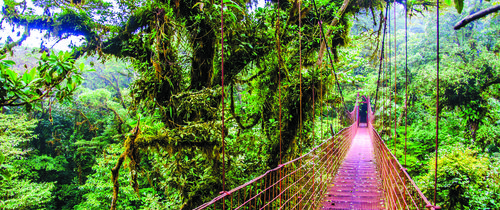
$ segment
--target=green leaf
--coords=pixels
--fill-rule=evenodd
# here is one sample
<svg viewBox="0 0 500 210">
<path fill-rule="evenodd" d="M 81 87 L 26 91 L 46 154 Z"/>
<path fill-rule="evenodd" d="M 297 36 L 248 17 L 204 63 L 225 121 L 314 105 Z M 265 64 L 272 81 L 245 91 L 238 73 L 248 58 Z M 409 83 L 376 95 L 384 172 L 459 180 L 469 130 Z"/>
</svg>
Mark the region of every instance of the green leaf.
<svg viewBox="0 0 500 210">
<path fill-rule="evenodd" d="M 46 74 L 45 79 L 48 83 L 51 83 L 52 79 L 50 75 L 51 74 Z"/>
<path fill-rule="evenodd" d="M 29 72 L 27 71 L 23 74 L 22 79 L 26 84 L 29 84 L 33 79 L 33 78 Z"/>
<path fill-rule="evenodd" d="M 460 15 L 462 11 L 464 6 L 464 2 L 463 1 L 465 0 L 454 0 L 455 6 L 455 7 L 457 10 Z"/>
<path fill-rule="evenodd" d="M 37 73 L 37 69 L 36 68 L 32 68 L 32 69 L 29 73 L 31 77 L 31 78 L 35 78 Z"/>
<path fill-rule="evenodd" d="M 12 82 L 15 83 L 18 81 L 18 74 L 14 71 L 10 69 L 6 69 L 6 72 L 9 76 Z"/>
<path fill-rule="evenodd" d="M 0 176 L 4 178 L 2 179 L 10 180 L 11 176 L 11 175 L 8 171 L 4 169 L 0 169 Z"/>
<path fill-rule="evenodd" d="M 3 164 L 2 167 L 8 169 L 12 169 L 15 168 L 11 165 Z"/>
<path fill-rule="evenodd" d="M 4 63 L 10 66 L 15 65 L 15 62 L 10 60 L 4 60 Z"/>
<path fill-rule="evenodd" d="M 66 63 L 62 63 L 61 66 L 64 67 L 60 70 L 68 70 L 72 68 L 72 66 L 70 64 Z"/>
<path fill-rule="evenodd" d="M 43 81 L 43 79 L 41 78 L 36 78 L 31 82 L 33 83 L 37 83 L 41 81 Z"/>
<path fill-rule="evenodd" d="M 48 54 L 44 51 L 41 56 L 42 61 L 43 60 L 46 59 L 47 55 Z"/>
<path fill-rule="evenodd" d="M 81 71 L 82 71 L 83 73 L 85 65 L 82 61 L 82 64 L 81 62 L 79 66 L 80 70 Z"/>
<path fill-rule="evenodd" d="M 5 159 L 5 157 L 1 152 L 0 154 L 0 166 L 1 166 Z"/>
</svg>

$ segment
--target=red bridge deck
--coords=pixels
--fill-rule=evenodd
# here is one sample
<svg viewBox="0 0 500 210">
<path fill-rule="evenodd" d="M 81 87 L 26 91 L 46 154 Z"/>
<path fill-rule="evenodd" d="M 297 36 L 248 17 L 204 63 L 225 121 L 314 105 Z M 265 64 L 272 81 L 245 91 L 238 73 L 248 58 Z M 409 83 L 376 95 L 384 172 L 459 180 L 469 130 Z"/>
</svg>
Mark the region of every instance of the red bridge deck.
<svg viewBox="0 0 500 210">
<path fill-rule="evenodd" d="M 376 169 L 373 146 L 368 133 L 368 128 L 364 127 L 360 127 L 357 132 L 354 138 L 350 149 L 344 161 L 338 171 L 332 184 L 330 185 L 322 204 L 322 209 L 334 210 L 345 209 L 384 209 L 384 196 L 380 176 Z"/>
</svg>

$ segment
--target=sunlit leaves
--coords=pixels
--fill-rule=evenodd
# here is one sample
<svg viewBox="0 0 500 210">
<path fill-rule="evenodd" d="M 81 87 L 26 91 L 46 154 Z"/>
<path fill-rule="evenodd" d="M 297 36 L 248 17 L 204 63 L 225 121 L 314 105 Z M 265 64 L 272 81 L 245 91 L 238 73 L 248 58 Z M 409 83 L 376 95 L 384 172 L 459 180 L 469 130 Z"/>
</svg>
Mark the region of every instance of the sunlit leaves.
<svg viewBox="0 0 500 210">
<path fill-rule="evenodd" d="M 31 151 L 23 148 L 27 148 L 27 142 L 33 137 L 32 130 L 35 126 L 36 120 L 27 120 L 25 115 L 8 115 L 0 114 L 0 178 L 0 192 L 3 196 L 0 204 L 0 208 L 5 209 L 30 209 L 43 207 L 48 202 L 52 201 L 52 191 L 54 188 L 54 183 L 35 183 L 25 177 L 22 177 L 23 171 L 32 170 L 29 168 L 25 168 L 18 164 L 18 161 L 30 162 L 26 155 Z M 55 164 L 49 161 L 45 168 L 52 171 L 54 168 L 49 166 Z"/>
<path fill-rule="evenodd" d="M 78 67 L 74 64 L 74 60 L 69 52 L 60 52 L 48 55 L 44 53 L 41 57 L 38 66 L 19 75 L 10 67 L 16 63 L 4 59 L 5 55 L 1 56 L 0 69 L 0 83 L 3 86 L 0 90 L 0 106 L 15 106 L 26 105 L 28 112 L 34 103 L 49 97 L 54 97 L 60 101 L 67 100 L 69 97 L 83 81 L 82 73 L 92 70 L 86 70 L 82 64 Z"/>
<path fill-rule="evenodd" d="M 37 209 L 42 208 L 53 199 L 52 192 L 55 188 L 54 183 L 35 183 L 29 180 L 11 180 L 13 181 L 3 183 L 0 188 L 0 192 L 4 195 L 2 199 L 3 202 L 0 202 L 0 208 L 5 209 Z"/>
<path fill-rule="evenodd" d="M 437 171 L 438 183 L 438 198 L 441 203 L 441 208 L 452 209 L 456 208 L 461 209 L 470 206 L 469 199 L 466 195 L 476 188 L 484 188 L 485 182 L 484 177 L 488 175 L 489 171 L 489 161 L 487 157 L 483 156 L 478 156 L 476 151 L 463 145 L 458 144 L 450 147 L 445 147 L 440 151 L 444 153 L 438 159 L 438 164 L 439 166 Z M 428 194 L 428 198 L 433 193 L 434 173 L 434 159 L 429 161 L 428 174 L 422 179 L 424 193 Z"/>
</svg>

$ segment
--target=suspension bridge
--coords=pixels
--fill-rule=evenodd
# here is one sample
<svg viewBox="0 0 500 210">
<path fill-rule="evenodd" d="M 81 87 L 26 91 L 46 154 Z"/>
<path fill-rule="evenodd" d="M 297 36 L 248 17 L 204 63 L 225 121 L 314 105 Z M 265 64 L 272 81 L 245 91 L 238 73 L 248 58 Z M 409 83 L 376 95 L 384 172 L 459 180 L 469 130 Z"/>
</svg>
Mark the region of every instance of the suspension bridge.
<svg viewBox="0 0 500 210">
<path fill-rule="evenodd" d="M 227 191 L 225 189 L 225 179 L 224 132 L 222 132 L 222 149 L 223 171 L 222 175 L 223 190 L 220 195 L 196 208 L 196 210 L 207 209 L 324 209 L 330 210 L 351 209 L 441 209 L 436 204 L 436 191 L 437 177 L 435 177 L 433 205 L 423 194 L 394 154 L 396 149 L 390 150 L 373 125 L 377 119 L 375 113 L 380 86 L 387 87 L 382 93 L 389 102 L 389 106 L 384 102 L 380 103 L 385 107 L 380 111 L 389 113 L 389 123 L 391 119 L 390 113 L 391 95 L 390 91 L 391 69 L 390 60 L 391 54 L 384 51 L 386 45 L 385 38 L 388 27 L 390 32 L 390 22 L 385 18 L 375 100 L 373 111 L 370 98 L 366 96 L 360 101 L 359 92 L 354 108 L 351 112 L 346 111 L 344 99 L 330 52 L 327 53 L 338 90 L 342 100 L 343 108 L 340 114 L 348 116 L 350 124 L 331 137 L 298 158 L 282 163 L 281 144 L 281 67 L 278 80 L 279 87 L 280 119 L 280 165 L 237 187 Z M 437 61 L 436 82 L 437 90 L 436 107 L 439 107 L 439 0 L 437 6 L 437 35 L 436 39 L 437 47 Z M 404 153 L 406 158 L 406 127 L 408 92 L 408 77 L 407 56 L 405 56 L 405 100 L 404 104 L 405 130 L 405 149 Z M 301 30 L 299 30 L 299 71 L 301 87 L 302 92 L 302 71 Z M 436 162 L 433 170 L 437 170 L 438 141 L 439 125 L 439 110 L 436 114 Z M 396 53 L 394 53 L 394 94 L 393 103 L 397 105 L 396 96 L 397 88 Z M 322 22 L 318 21 L 322 41 L 326 49 L 330 49 L 323 30 Z M 223 55 L 224 36 L 223 11 L 221 7 L 221 50 Z M 222 101 L 224 101 L 224 59 L 222 55 L 221 69 L 222 73 Z M 405 43 L 407 43 L 407 25 L 408 9 L 405 11 Z M 396 40 L 396 6 L 394 6 L 394 44 Z M 366 103 L 367 112 L 360 115 L 359 104 Z M 396 130 L 397 121 L 394 115 L 394 144 L 397 136 Z M 385 17 L 389 16 L 390 1 L 386 3 Z M 312 1 L 316 17 L 320 20 L 315 1 Z M 222 103 L 222 125 L 224 129 L 224 103 Z M 278 25 L 280 20 L 279 15 L 276 26 L 278 38 L 280 33 Z M 276 51 L 281 53 L 279 38 Z M 299 29 L 301 28 L 301 17 L 299 11 Z M 313 89 L 313 110 L 314 114 L 314 87 Z M 283 60 L 278 52 L 278 61 Z M 387 70 L 381 70 L 384 63 Z M 302 93 L 299 101 L 302 107 Z M 389 37 L 388 50 L 391 46 Z M 396 43 L 393 50 L 396 52 Z M 381 71 L 383 76 L 381 81 Z M 279 9 L 279 0 L 277 4 Z"/>
<path fill-rule="evenodd" d="M 419 189 L 374 128 L 373 124 L 375 117 L 371 109 L 370 101 L 368 99 L 368 112 L 367 119 L 361 119 L 359 113 L 359 106 L 355 105 L 354 110 L 349 113 L 352 124 L 307 153 L 291 161 L 281 164 L 277 167 L 236 188 L 221 193 L 221 195 L 195 209 L 327 209 L 331 210 L 344 209 L 438 209 L 431 204 Z"/>
</svg>

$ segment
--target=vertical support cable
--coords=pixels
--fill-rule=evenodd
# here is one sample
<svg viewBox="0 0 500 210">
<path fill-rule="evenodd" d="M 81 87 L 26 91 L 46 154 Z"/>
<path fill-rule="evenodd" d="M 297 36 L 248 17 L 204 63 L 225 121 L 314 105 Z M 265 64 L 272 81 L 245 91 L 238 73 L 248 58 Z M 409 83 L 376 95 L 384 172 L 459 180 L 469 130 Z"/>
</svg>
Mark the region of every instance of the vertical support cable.
<svg viewBox="0 0 500 210">
<path fill-rule="evenodd" d="M 222 151 L 223 159 L 222 157 L 223 163 L 222 183 L 222 187 L 223 193 L 225 190 L 225 136 L 224 131 L 225 133 L 224 116 L 224 109 L 225 105 L 224 100 L 224 23 L 223 25 L 224 17 L 223 12 L 224 4 L 223 0 L 221 0 L 221 76 L 222 96 L 222 127 L 221 131 L 222 139 Z M 224 200 L 223 202 L 223 209 L 225 209 Z"/>
<path fill-rule="evenodd" d="M 335 134 L 335 130 L 340 130 L 336 128 L 338 127 L 336 120 L 335 119 L 336 116 L 337 118 L 339 117 L 337 111 L 335 104 L 336 103 L 335 96 L 335 95 L 332 90 L 331 92 L 330 90 L 332 98 L 333 99 L 332 104 L 332 111 L 331 115 L 332 119 L 332 138 Z M 331 77 L 331 84 L 334 84 L 334 79 L 335 78 Z M 321 44 L 322 37 L 321 32 L 320 35 L 320 42 Z M 334 116 L 335 113 L 335 118 Z"/>
<path fill-rule="evenodd" d="M 388 71 L 390 52 L 390 12 L 389 12 L 387 17 L 388 27 L 387 33 L 388 39 L 386 44 L 386 48 L 387 50 L 385 53 L 384 74 L 384 83 L 385 81 L 384 94 L 385 98 L 384 105 L 384 116 L 383 129 L 385 130 L 387 126 L 385 125 L 389 124 L 389 115 L 387 111 L 388 111 L 389 101 L 388 89 L 389 85 L 389 75 L 388 77 L 389 71 Z M 390 3 L 388 2 L 386 7 L 390 8 Z"/>
<path fill-rule="evenodd" d="M 387 119 L 388 125 L 388 132 L 389 136 L 388 141 L 392 139 L 391 120 L 392 118 L 391 111 L 392 100 L 391 85 L 391 39 L 390 39 L 391 25 L 390 18 L 391 20 L 391 14 L 389 11 L 388 18 L 389 18 L 388 25 L 388 37 L 389 35 L 388 44 L 388 61 L 386 66 L 387 68 L 387 74 L 388 78 L 387 83 L 387 95 L 388 99 L 386 111 L 388 116 L 388 121 Z M 390 3 L 389 6 L 390 8 Z"/>
<path fill-rule="evenodd" d="M 381 101 L 381 105 L 383 109 L 382 109 L 380 113 L 382 120 L 382 131 L 384 130 L 385 120 L 385 114 L 384 116 L 385 110 L 384 112 L 385 106 L 385 98 L 386 100 L 384 84 L 385 84 L 385 63 L 384 61 L 380 61 L 383 62 L 382 69 L 382 82 L 381 84 L 382 88 L 381 93 L 382 91 Z M 384 54 L 384 60 L 386 60 L 387 59 L 385 55 L 386 53 L 385 51 Z M 375 111 L 373 111 L 373 116 L 375 116 Z M 383 43 L 384 45 L 385 47 L 385 43 Z"/>
<path fill-rule="evenodd" d="M 437 61 L 436 74 L 436 88 L 437 86 L 436 93 L 436 127 L 435 148 L 435 173 L 434 182 L 435 180 L 434 187 L 434 203 L 435 207 L 437 205 L 436 201 L 437 193 L 437 180 L 438 158 L 438 150 L 439 144 L 438 140 L 439 130 L 439 74 L 440 58 L 439 54 L 440 49 L 439 40 L 440 35 L 439 30 L 439 0 L 437 0 L 437 10 L 436 14 L 437 18 L 437 22 L 436 26 L 437 32 L 437 36 L 436 40 L 437 44 L 437 50 L 436 48 L 437 53 L 436 57 Z"/>
<path fill-rule="evenodd" d="M 314 146 L 315 134 L 314 130 L 315 110 L 315 93 L 314 80 L 314 76 L 312 76 L 312 106 L 313 110 L 312 121 L 312 140 Z M 314 155 L 312 163 L 313 164 L 312 185 L 316 187 L 315 170 L 316 165 Z M 312 196 L 313 198 L 315 189 L 314 190 L 311 194 L 311 198 Z M 300 9 L 299 12 L 300 14 Z M 319 159 L 318 160 L 319 162 Z"/>
<path fill-rule="evenodd" d="M 322 116 L 323 118 L 322 112 L 323 114 L 324 103 L 322 84 L 322 79 L 321 77 L 320 84 L 320 139 L 324 138 L 323 137 L 323 120 Z"/>
<path fill-rule="evenodd" d="M 303 98 L 302 91 L 302 69 L 301 44 L 301 21 L 300 14 L 301 4 L 299 4 L 299 69 L 300 85 L 299 83 L 300 89 L 300 103 L 299 107 L 300 111 L 300 118 L 299 122 L 300 126 L 299 131 L 300 135 L 299 136 L 299 142 L 301 142 L 302 138 L 303 123 L 302 105 L 302 96 Z M 300 153 L 302 153 L 302 147 L 300 147 Z"/>
<path fill-rule="evenodd" d="M 397 56 L 397 30 L 396 17 L 397 19 L 396 12 L 396 3 L 394 6 L 394 76 L 394 110 L 394 137 L 393 141 L 394 145 L 394 154 L 396 158 L 397 156 L 397 146 L 396 148 L 397 142 L 397 112 L 396 114 L 397 108 L 396 110 L 397 104 L 397 60 L 396 62 Z"/>
<path fill-rule="evenodd" d="M 278 15 L 277 24 L 277 43 L 278 63 L 279 82 L 278 80 L 279 91 L 279 131 L 280 157 L 279 163 L 281 166 L 282 162 L 282 113 L 281 92 L 281 60 L 280 35 L 279 31 L 280 27 L 280 9 L 279 0 L 278 0 L 277 5 L 278 3 L 277 11 Z M 281 207 L 282 199 L 281 192 L 283 188 L 282 187 L 282 181 L 281 181 L 283 174 L 283 170 L 281 167 L 279 171 L 280 175 L 280 188 L 279 186 L 280 192 L 280 205 Z"/>
<path fill-rule="evenodd" d="M 320 104 L 321 102 L 320 111 L 320 116 L 321 130 L 320 139 L 323 138 L 324 133 L 323 130 L 323 115 L 322 115 L 324 111 L 324 98 L 323 87 L 322 89 L 323 85 L 323 76 L 321 76 L 320 85 L 320 97 L 321 95 Z"/>
<path fill-rule="evenodd" d="M 299 136 L 299 145 L 301 145 L 300 144 L 302 140 L 303 126 L 302 100 L 303 95 L 302 94 L 302 59 L 301 54 L 302 56 L 301 49 L 301 37 L 302 39 L 301 30 L 301 18 L 299 17 L 299 72 L 300 82 L 299 86 L 300 90 L 300 100 L 299 115 L 300 113 L 299 126 L 300 124 L 299 131 L 300 135 Z M 300 146 L 299 147 L 299 156 L 302 155 L 302 146 Z M 301 167 L 302 163 L 302 158 L 299 163 L 299 167 Z M 299 4 L 299 14 L 300 16 L 300 14 L 301 4 Z M 301 201 L 302 200 L 298 201 L 301 202 Z"/>
<path fill-rule="evenodd" d="M 407 12 L 408 14 L 407 1 L 409 0 L 405 0 L 405 6 L 404 4 L 405 14 L 405 99 L 404 106 L 405 124 L 404 139 L 405 137 L 404 152 L 404 169 L 406 172 L 407 164 L 407 113 L 408 107 L 407 109 L 408 93 L 408 75 L 407 56 Z M 405 178 L 405 184 L 407 181 L 406 176 Z M 405 195 L 405 201 L 406 199 L 406 193 Z"/>
<path fill-rule="evenodd" d="M 407 47 L 408 43 L 407 38 L 407 28 L 408 6 L 407 1 L 409 0 L 405 0 L 405 107 L 405 134 L 405 141 L 404 154 L 405 158 L 404 162 L 404 166 L 407 167 L 407 124 L 408 126 L 407 122 L 408 102 L 408 78 L 407 51 Z"/>
<path fill-rule="evenodd" d="M 378 76 L 376 93 L 374 109 L 373 108 L 374 112 L 375 112 L 377 108 L 377 104 L 379 88 L 380 84 L 380 75 L 381 73 L 383 60 L 385 56 L 384 56 L 385 38 L 387 22 L 387 18 L 388 8 L 386 5 L 386 10 L 384 18 L 384 24 L 383 37 L 382 41 L 380 58 L 379 62 L 379 69 Z"/>
<path fill-rule="evenodd" d="M 381 111 L 382 121 L 382 131 L 386 130 L 385 129 L 386 119 L 387 118 L 385 113 L 386 113 L 387 106 L 386 108 L 387 103 L 386 100 L 387 100 L 386 87 L 385 89 L 386 83 L 386 67 L 388 63 L 387 60 L 388 60 L 387 51 L 384 51 L 384 55 L 383 55 L 385 62 L 383 61 L 382 66 L 383 64 L 382 71 L 383 76 L 382 83 L 382 95 L 383 93 L 382 100 L 383 98 L 381 105 L 382 103 L 383 110 Z M 389 7 L 389 3 L 387 1 L 386 9 L 386 13 L 385 20 L 386 18 L 385 26 L 383 27 L 387 27 L 387 22 L 389 21 L 388 16 L 389 15 L 387 12 Z M 386 32 L 388 31 L 384 30 L 384 36 L 388 33 Z M 384 44 L 383 42 L 384 48 L 388 44 L 384 42 Z"/>
</svg>

